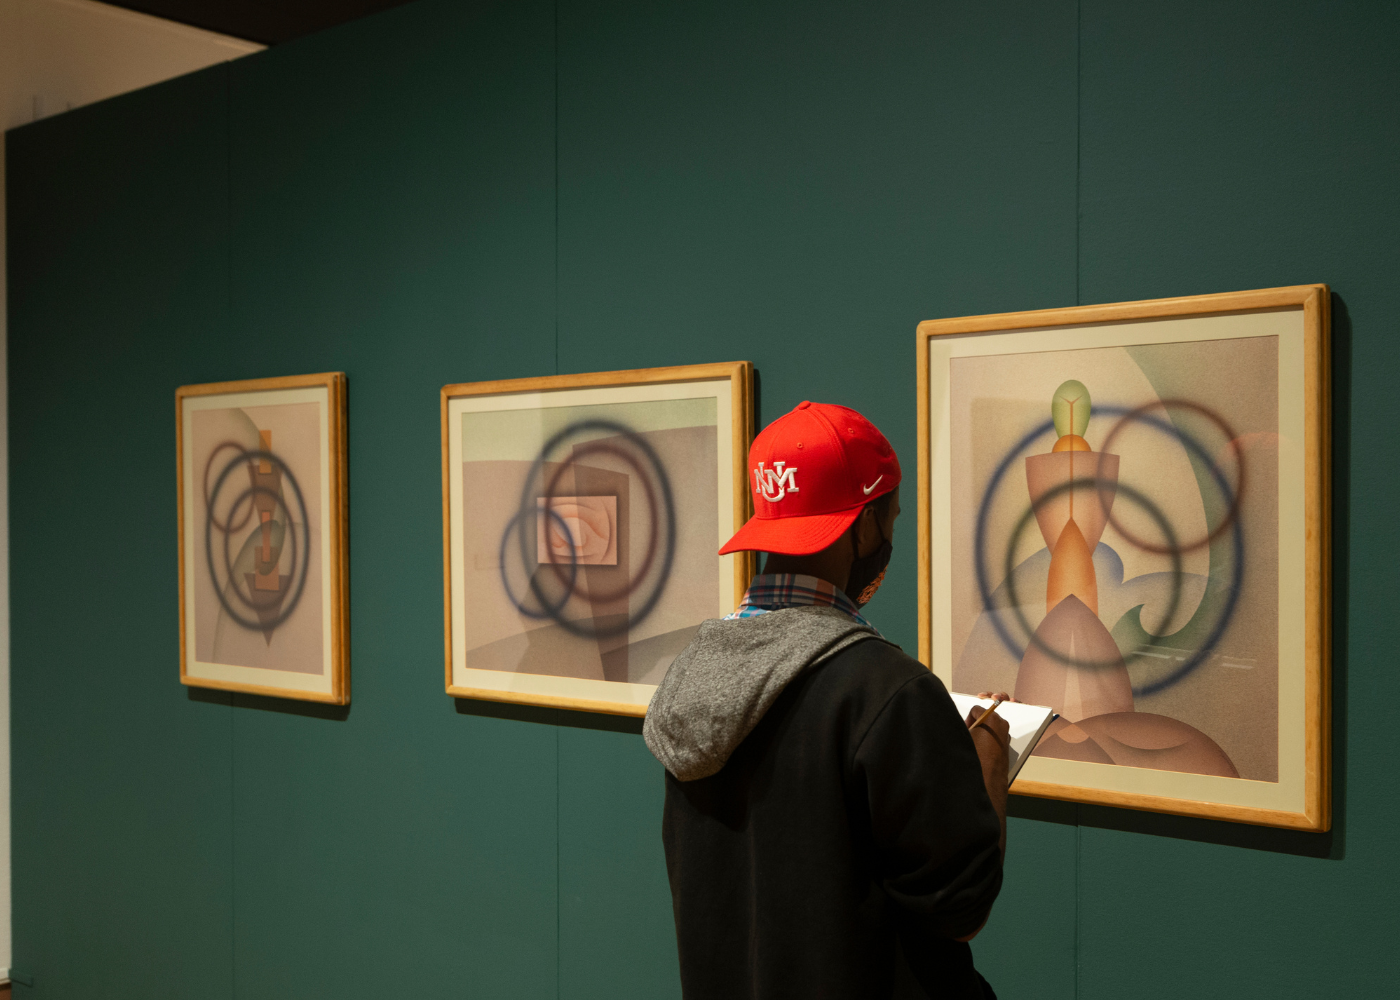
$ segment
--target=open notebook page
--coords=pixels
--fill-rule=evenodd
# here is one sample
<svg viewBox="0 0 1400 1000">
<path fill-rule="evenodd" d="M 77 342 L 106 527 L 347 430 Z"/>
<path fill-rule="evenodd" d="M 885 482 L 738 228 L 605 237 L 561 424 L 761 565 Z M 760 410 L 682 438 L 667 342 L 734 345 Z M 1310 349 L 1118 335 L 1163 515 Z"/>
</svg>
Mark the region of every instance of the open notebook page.
<svg viewBox="0 0 1400 1000">
<path fill-rule="evenodd" d="M 1011 702 L 1005 702 L 998 707 L 996 712 L 1008 722 L 1010 739 L 1009 782 L 1014 780 L 1021 766 L 1055 716 L 1054 710 L 1048 707 Z M 971 695 L 950 692 L 960 714 L 965 719 L 974 705 L 987 709 L 994 703 L 991 699 L 980 699 Z"/>
</svg>

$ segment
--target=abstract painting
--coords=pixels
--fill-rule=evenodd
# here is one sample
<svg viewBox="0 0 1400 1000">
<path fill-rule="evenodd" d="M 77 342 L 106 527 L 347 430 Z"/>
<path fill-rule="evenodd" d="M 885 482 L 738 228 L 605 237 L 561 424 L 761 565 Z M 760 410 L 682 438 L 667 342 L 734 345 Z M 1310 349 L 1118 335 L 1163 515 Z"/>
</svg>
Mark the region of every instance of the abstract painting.
<svg viewBox="0 0 1400 1000">
<path fill-rule="evenodd" d="M 1006 690 L 1019 701 L 1051 706 L 1058 714 L 1013 788 L 1016 792 L 1303 828 L 1326 827 L 1325 749 L 1326 521 L 1326 290 L 1308 287 L 924 323 L 920 328 L 923 454 L 921 643 L 926 661 L 954 691 Z"/>
<path fill-rule="evenodd" d="M 716 551 L 749 515 L 744 470 L 751 423 L 752 369 L 746 362 L 452 385 L 442 389 L 446 687 L 455 696 L 643 715 L 654 688 L 704 620 L 732 612 L 752 572 L 749 555 L 719 556 Z"/>
<path fill-rule="evenodd" d="M 345 377 L 339 373 L 186 386 L 177 390 L 177 450 L 180 532 L 181 679 L 184 684 L 340 704 L 349 702 L 345 625 Z"/>
</svg>

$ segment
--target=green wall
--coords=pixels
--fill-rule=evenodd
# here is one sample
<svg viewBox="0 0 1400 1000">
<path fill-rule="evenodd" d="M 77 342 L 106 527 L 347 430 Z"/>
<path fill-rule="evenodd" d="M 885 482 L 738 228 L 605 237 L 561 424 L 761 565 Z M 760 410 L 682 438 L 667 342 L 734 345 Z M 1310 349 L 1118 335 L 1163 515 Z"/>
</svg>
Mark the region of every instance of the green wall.
<svg viewBox="0 0 1400 1000">
<path fill-rule="evenodd" d="M 925 318 L 1321 281 L 1335 288 L 1336 464 L 1335 830 L 1318 836 L 1016 799 L 1006 891 L 975 951 L 1004 998 L 1373 996 L 1392 989 L 1388 947 L 1400 914 L 1391 738 L 1398 451 L 1400 179 L 1400 8 L 1390 3 L 853 3 L 524 1 L 495 5 L 421 2 L 9 133 L 14 962 L 34 998 L 678 997 L 659 825 L 662 780 L 634 721 L 449 700 L 442 691 L 438 387 L 447 382 L 746 358 L 758 365 L 763 422 L 807 397 L 856 405 L 883 427 L 912 467 L 915 430 L 914 324 Z M 188 690 L 178 685 L 173 390 L 177 384 L 336 369 L 349 373 L 353 702 L 347 711 Z M 916 645 L 913 523 L 908 524 L 874 616 L 898 642 Z"/>
</svg>

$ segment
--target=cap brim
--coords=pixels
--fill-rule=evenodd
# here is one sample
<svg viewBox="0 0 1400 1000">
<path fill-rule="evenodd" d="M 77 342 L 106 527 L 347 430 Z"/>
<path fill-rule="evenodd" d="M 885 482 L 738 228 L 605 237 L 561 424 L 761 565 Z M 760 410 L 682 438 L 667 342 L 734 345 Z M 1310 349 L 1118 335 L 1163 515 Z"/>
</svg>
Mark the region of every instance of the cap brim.
<svg viewBox="0 0 1400 1000">
<path fill-rule="evenodd" d="M 788 555 L 808 555 L 822 551 L 838 539 L 851 525 L 861 513 L 862 507 L 838 513 L 779 518 L 752 517 L 718 552 L 722 555 L 740 551 L 756 551 Z"/>
</svg>

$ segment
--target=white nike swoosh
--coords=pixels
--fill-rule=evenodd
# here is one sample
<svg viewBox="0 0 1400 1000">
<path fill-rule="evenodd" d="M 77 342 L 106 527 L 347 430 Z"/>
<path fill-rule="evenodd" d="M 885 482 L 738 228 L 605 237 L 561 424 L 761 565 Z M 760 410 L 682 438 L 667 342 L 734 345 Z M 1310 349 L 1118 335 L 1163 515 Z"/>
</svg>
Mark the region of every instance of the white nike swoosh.
<svg viewBox="0 0 1400 1000">
<path fill-rule="evenodd" d="M 881 475 L 868 487 L 862 486 L 864 495 L 868 496 L 879 483 L 883 479 L 883 475 Z"/>
</svg>

